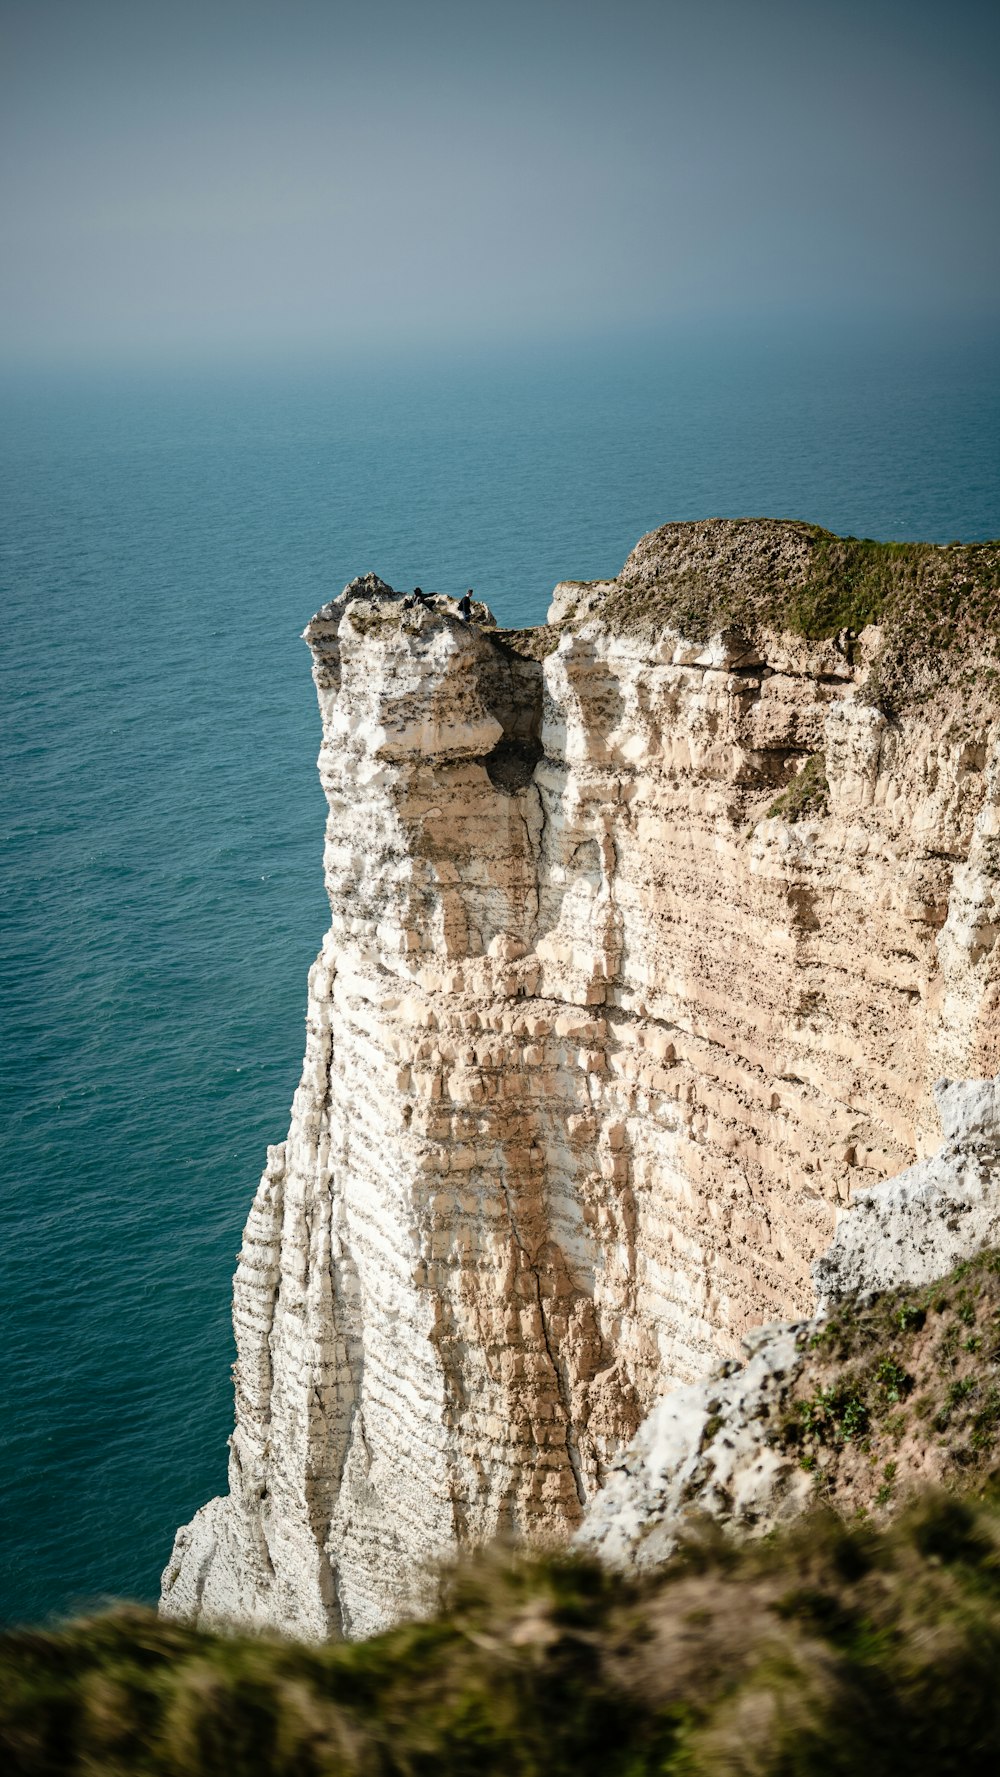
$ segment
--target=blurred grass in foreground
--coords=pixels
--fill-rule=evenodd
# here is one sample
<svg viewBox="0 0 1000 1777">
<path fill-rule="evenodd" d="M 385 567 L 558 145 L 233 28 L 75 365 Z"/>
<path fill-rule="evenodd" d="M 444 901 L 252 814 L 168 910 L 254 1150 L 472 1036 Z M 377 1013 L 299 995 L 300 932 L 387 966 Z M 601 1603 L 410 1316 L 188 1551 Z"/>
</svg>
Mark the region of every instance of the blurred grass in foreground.
<svg viewBox="0 0 1000 1777">
<path fill-rule="evenodd" d="M 1000 1753 L 1000 1504 L 933 1494 L 917 1501 L 888 1531 L 818 1513 L 761 1543 L 737 1549 L 709 1531 L 653 1580 L 625 1581 L 587 1562 L 492 1553 L 448 1576 L 440 1616 L 360 1644 L 309 1647 L 271 1639 L 209 1635 L 161 1621 L 144 1609 L 124 1607 L 46 1631 L 15 1631 L 0 1638 L 0 1763 L 6 1773 L 258 1777 L 389 1777 L 439 1774 L 636 1777 L 646 1773 L 810 1777 L 814 1774 L 996 1773 Z"/>
</svg>

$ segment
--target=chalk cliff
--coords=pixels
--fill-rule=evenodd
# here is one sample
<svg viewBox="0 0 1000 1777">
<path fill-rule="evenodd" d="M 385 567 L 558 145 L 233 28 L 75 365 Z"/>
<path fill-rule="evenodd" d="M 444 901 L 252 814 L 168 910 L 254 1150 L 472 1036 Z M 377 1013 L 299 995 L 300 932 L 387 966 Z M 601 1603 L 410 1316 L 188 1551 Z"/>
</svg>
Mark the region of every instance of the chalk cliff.
<svg viewBox="0 0 1000 1777">
<path fill-rule="evenodd" d="M 828 1246 L 838 1207 L 935 1145 L 934 1078 L 993 1074 L 1000 1065 L 1000 742 L 992 622 L 998 581 L 996 546 L 881 555 L 803 525 L 716 521 L 667 527 L 642 540 L 616 581 L 557 587 L 548 627 L 521 633 L 461 622 L 449 600 L 414 609 L 374 575 L 354 582 L 307 627 L 323 723 L 320 772 L 330 808 L 324 861 L 332 924 L 310 976 L 305 1062 L 286 1141 L 272 1150 L 247 1223 L 234 1289 L 236 1418 L 227 1498 L 211 1501 L 179 1535 L 162 1584 L 165 1613 L 278 1627 L 301 1635 L 368 1634 L 430 1597 L 429 1565 L 455 1548 L 505 1532 L 536 1539 L 566 1537 L 663 1388 L 701 1375 L 756 1324 L 813 1310 L 810 1262 Z M 942 623 L 963 642 L 945 657 Z"/>
<path fill-rule="evenodd" d="M 950 1441 L 966 1487 L 972 1483 L 977 1452 L 995 1473 L 998 1353 L 991 1301 L 950 1303 L 945 1280 L 955 1266 L 1000 1247 L 1000 1074 L 994 1081 L 938 1082 L 935 1089 L 944 1140 L 938 1151 L 897 1177 L 861 1193 L 842 1213 L 830 1247 L 813 1268 L 820 1310 L 812 1319 L 760 1328 L 743 1339 L 744 1363 L 726 1358 L 707 1379 L 669 1392 L 656 1404 L 589 1507 L 576 1544 L 620 1568 L 651 1569 L 668 1559 L 693 1517 L 708 1516 L 731 1530 L 760 1533 L 798 1514 L 822 1490 L 823 1496 L 854 1507 L 876 1492 L 881 1475 L 939 1483 L 947 1473 Z M 945 1335 L 933 1352 L 919 1351 L 944 1397 L 944 1412 L 979 1391 L 970 1444 L 933 1412 L 942 1406 L 922 1373 L 923 1413 L 908 1427 L 888 1410 L 916 1391 L 914 1377 L 889 1353 L 888 1333 L 922 1332 L 926 1313 L 919 1299 L 887 1304 L 873 1358 L 849 1371 L 850 1343 L 829 1316 L 845 1297 L 850 1320 L 858 1319 L 856 1300 L 940 1281 L 938 1311 L 959 1306 L 962 1343 Z M 822 1449 L 823 1469 L 802 1452 L 802 1431 L 843 1413 L 853 1398 L 856 1425 L 829 1424 L 834 1450 Z M 879 1452 L 870 1403 L 872 1394 L 885 1415 L 897 1420 Z M 836 1333 L 834 1381 L 831 1388 L 828 1329 Z M 967 1353 L 965 1377 L 955 1375 L 961 1349 Z M 986 1324 L 989 1347 L 977 1329 L 977 1318 Z"/>
</svg>

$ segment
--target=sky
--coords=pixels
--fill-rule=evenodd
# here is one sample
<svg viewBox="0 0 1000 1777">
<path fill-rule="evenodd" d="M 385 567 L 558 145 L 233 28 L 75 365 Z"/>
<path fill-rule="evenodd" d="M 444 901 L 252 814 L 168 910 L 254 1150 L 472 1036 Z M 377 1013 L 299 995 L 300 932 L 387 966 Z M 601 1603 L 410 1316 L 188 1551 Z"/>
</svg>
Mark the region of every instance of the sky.
<svg viewBox="0 0 1000 1777">
<path fill-rule="evenodd" d="M 997 319 L 1000 276 L 1000 6 L 980 0 L 571 0 L 0 0 L 0 352 L 7 361 L 288 351 L 502 341 L 709 322 L 790 321 L 813 315 L 963 322 Z"/>
</svg>

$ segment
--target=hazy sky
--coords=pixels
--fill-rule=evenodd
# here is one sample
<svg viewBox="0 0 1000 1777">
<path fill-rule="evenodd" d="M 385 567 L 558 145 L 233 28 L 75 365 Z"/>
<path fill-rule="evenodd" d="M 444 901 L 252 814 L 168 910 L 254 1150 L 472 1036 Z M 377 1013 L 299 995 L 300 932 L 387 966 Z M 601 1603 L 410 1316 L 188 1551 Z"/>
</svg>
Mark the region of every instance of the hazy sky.
<svg viewBox="0 0 1000 1777">
<path fill-rule="evenodd" d="M 1000 4 L 969 0 L 614 0 L 431 0 L 1 0 L 0 320 L 7 357 L 292 348 L 540 336 L 674 323 L 695 315 L 752 320 L 818 314 L 956 318 L 997 314 L 1000 285 Z"/>
</svg>

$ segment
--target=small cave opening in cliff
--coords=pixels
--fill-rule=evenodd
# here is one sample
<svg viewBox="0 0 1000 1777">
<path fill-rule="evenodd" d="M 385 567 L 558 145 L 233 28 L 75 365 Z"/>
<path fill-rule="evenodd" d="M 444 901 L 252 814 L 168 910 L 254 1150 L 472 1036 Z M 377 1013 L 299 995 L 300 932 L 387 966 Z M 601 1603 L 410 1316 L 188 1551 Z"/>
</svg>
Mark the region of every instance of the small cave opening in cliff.
<svg viewBox="0 0 1000 1777">
<path fill-rule="evenodd" d="M 541 662 L 507 647 L 495 646 L 491 663 L 482 677 L 487 706 L 503 728 L 502 736 L 492 750 L 480 760 L 494 786 L 509 794 L 519 793 L 530 782 L 543 751 L 541 736 L 542 720 L 543 680 Z"/>
<path fill-rule="evenodd" d="M 516 793 L 526 787 L 532 777 L 543 750 L 540 740 L 533 738 L 519 739 L 505 735 L 482 761 L 490 779 L 494 786 L 508 793 Z"/>
</svg>

